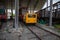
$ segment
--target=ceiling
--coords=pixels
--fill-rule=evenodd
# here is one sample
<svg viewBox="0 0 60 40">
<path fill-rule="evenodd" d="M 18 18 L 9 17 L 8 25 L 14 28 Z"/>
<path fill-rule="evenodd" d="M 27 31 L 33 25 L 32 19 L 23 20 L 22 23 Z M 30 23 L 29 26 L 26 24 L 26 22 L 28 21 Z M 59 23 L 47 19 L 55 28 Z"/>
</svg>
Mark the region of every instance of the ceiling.
<svg viewBox="0 0 60 40">
<path fill-rule="evenodd" d="M 19 0 L 19 7 L 21 8 L 22 7 L 26 7 L 27 9 L 36 10 L 40 10 L 43 6 L 45 4 L 46 0 Z M 14 9 L 15 7 L 15 0 L 0 0 L 0 7 L 2 5 L 6 8 L 10 8 Z"/>
</svg>

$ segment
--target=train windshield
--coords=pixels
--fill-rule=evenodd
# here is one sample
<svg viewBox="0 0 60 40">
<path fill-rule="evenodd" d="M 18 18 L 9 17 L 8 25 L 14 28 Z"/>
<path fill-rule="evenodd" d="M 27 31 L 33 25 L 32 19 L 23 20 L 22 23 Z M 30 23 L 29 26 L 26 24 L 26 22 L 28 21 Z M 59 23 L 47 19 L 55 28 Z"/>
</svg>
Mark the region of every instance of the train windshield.
<svg viewBox="0 0 60 40">
<path fill-rule="evenodd" d="M 5 14 L 5 10 L 1 9 L 0 10 L 0 15 L 1 15 Z"/>
<path fill-rule="evenodd" d="M 35 16 L 37 15 L 28 15 L 28 17 L 33 18 L 37 17 Z"/>
</svg>

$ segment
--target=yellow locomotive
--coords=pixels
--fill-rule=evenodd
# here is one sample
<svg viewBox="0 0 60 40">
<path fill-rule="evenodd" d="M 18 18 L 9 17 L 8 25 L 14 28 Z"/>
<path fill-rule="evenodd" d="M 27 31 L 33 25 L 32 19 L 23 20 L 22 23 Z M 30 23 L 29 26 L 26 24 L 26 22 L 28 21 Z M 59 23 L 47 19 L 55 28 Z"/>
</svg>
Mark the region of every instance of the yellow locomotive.
<svg viewBox="0 0 60 40">
<path fill-rule="evenodd" d="M 33 23 L 33 24 L 37 23 L 37 14 L 31 13 L 33 14 L 26 13 L 23 18 L 23 21 L 26 23 Z"/>
</svg>

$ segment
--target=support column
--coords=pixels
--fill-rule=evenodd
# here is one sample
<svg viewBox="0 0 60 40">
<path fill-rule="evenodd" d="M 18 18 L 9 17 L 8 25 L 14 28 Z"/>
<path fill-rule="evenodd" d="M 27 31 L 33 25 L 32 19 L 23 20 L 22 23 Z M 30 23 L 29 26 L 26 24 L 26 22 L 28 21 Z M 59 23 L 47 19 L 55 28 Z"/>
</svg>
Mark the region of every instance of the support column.
<svg viewBox="0 0 60 40">
<path fill-rule="evenodd" d="M 18 21 L 19 9 L 19 0 L 15 0 L 15 26 L 16 30 L 18 27 Z"/>
<path fill-rule="evenodd" d="M 44 18 L 45 16 L 45 9 L 43 10 L 44 14 Z"/>
<path fill-rule="evenodd" d="M 47 8 L 48 8 L 48 0 L 47 1 Z M 48 10 L 48 9 L 47 9 L 47 10 Z"/>
<path fill-rule="evenodd" d="M 47 15 L 49 10 L 48 9 L 48 0 L 47 1 Z"/>
<path fill-rule="evenodd" d="M 11 16 L 13 20 L 13 8 L 11 8 Z"/>
<path fill-rule="evenodd" d="M 11 16 L 13 20 L 13 4 L 12 0 L 11 1 Z"/>
<path fill-rule="evenodd" d="M 58 16 L 58 5 L 56 5 L 56 6 L 57 11 L 56 9 L 57 13 L 56 16 L 57 14 L 56 19 Z"/>
<path fill-rule="evenodd" d="M 52 26 L 52 8 L 53 2 L 52 1 L 54 0 L 50 0 L 50 19 L 49 23 L 50 21 L 49 26 Z"/>
</svg>

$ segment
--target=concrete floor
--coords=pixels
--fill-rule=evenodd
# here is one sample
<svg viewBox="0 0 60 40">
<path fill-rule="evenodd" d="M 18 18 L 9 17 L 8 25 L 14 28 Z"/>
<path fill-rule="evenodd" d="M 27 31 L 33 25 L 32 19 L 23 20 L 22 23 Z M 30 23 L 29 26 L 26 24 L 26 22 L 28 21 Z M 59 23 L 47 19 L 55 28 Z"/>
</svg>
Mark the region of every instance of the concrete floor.
<svg viewBox="0 0 60 40">
<path fill-rule="evenodd" d="M 19 28 L 16 30 L 16 28 L 13 28 L 13 22 L 11 21 L 10 22 L 7 22 L 7 24 L 5 22 L 3 26 L 3 29 L 2 30 L 0 30 L 0 40 L 5 40 L 6 39 L 6 40 L 38 40 L 38 38 L 35 35 L 31 33 L 31 31 L 29 31 L 24 25 L 21 25 L 21 23 L 19 23 Z M 37 32 L 38 35 L 40 35 L 40 36 L 42 40 L 60 40 L 59 38 L 57 38 L 56 36 L 52 35 L 49 33 L 42 30 L 40 28 L 38 32 L 38 29 L 36 28 L 32 31 Z M 33 28 L 32 29 L 33 29 Z M 39 33 L 38 33 L 39 32 Z"/>
<path fill-rule="evenodd" d="M 4 23 L 4 25 L 2 26 L 6 25 L 5 26 L 8 26 L 6 27 L 2 27 L 5 28 L 1 30 L 0 35 L 1 35 L 0 38 L 2 40 L 6 39 L 7 40 L 38 40 L 35 35 L 32 34 L 26 27 L 22 27 L 21 23 L 20 25 L 19 23 L 19 28 L 17 29 L 12 27 L 13 25 L 12 26 L 13 22 L 9 23 L 11 22 L 7 22 L 7 25 Z"/>
</svg>

